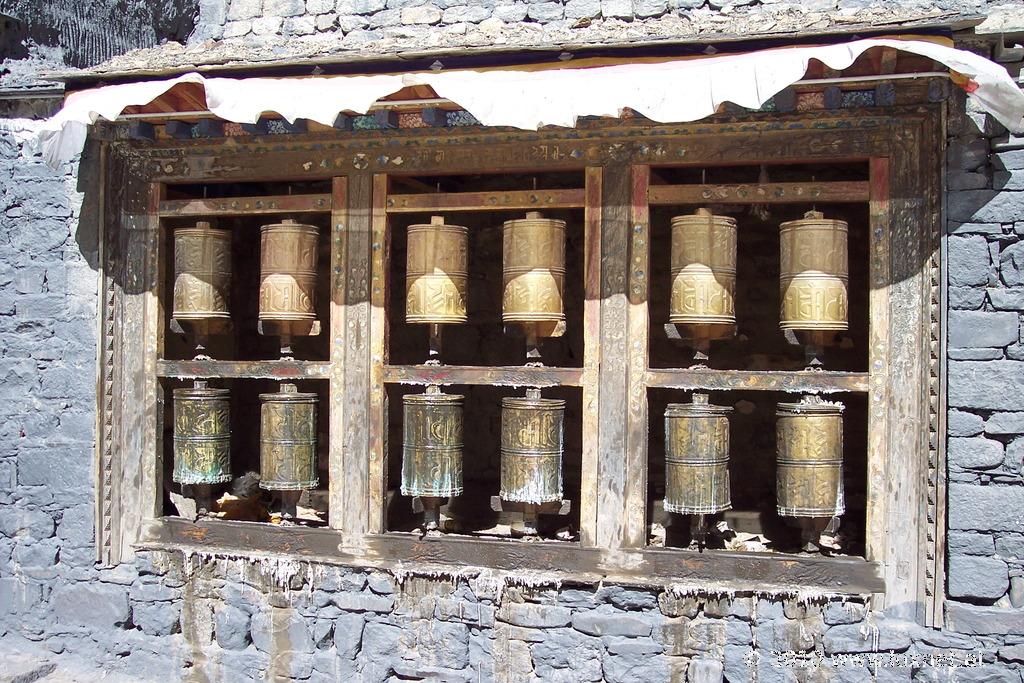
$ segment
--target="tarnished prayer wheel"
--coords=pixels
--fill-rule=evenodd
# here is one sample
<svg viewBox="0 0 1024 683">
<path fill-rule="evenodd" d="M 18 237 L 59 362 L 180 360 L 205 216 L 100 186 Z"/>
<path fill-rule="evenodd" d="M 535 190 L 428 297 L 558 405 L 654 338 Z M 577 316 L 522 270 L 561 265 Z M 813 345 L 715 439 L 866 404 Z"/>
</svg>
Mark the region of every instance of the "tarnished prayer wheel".
<svg viewBox="0 0 1024 683">
<path fill-rule="evenodd" d="M 730 217 L 713 215 L 709 210 L 701 208 L 691 215 L 676 216 L 672 219 L 671 260 L 672 284 L 669 321 L 676 324 L 732 326 L 736 325 L 734 299 L 737 251 L 737 234 L 736 221 Z"/>
<path fill-rule="evenodd" d="M 405 395 L 403 402 L 404 409 L 403 424 L 403 453 L 401 495 L 441 498 L 458 495 L 463 492 L 463 395 L 441 394 L 436 387 L 429 387 L 425 394 Z"/>
<path fill-rule="evenodd" d="M 798 403 L 778 403 L 777 421 L 777 511 L 782 516 L 827 518 L 844 513 L 842 489 L 842 404 L 824 401 L 815 397 L 806 397 Z"/>
<path fill-rule="evenodd" d="M 527 212 L 526 218 L 506 221 L 503 225 L 503 321 L 519 323 L 565 321 L 563 298 L 565 272 L 565 221 L 543 218 L 539 212 Z"/>
<path fill-rule="evenodd" d="M 527 397 L 507 397 L 502 399 L 501 466 L 500 498 L 507 501 L 537 504 L 562 500 L 562 465 L 565 400 L 541 398 L 538 390 L 527 390 Z"/>
<path fill-rule="evenodd" d="M 838 331 L 848 329 L 848 225 L 845 221 L 825 219 L 819 211 L 808 211 L 802 219 L 782 223 L 780 227 L 781 279 L 781 304 L 780 327 L 784 330 Z"/>
<path fill-rule="evenodd" d="M 280 223 L 261 226 L 261 279 L 259 295 L 259 321 L 284 322 L 312 321 L 316 318 L 315 307 L 316 274 L 318 255 L 318 228 L 313 225 L 302 224 L 290 219 L 285 219 Z"/>
<path fill-rule="evenodd" d="M 406 322 L 412 323 L 450 324 L 467 322 L 466 304 L 468 273 L 468 230 L 465 226 L 446 225 L 442 216 L 432 216 L 430 224 L 416 224 L 408 226 L 406 289 Z"/>
<path fill-rule="evenodd" d="M 729 407 L 708 405 L 706 395 L 695 394 L 693 404 L 668 404 L 665 414 L 665 452 L 666 474 L 664 510 L 684 514 L 713 514 L 731 507 L 728 465 L 729 457 Z"/>
<path fill-rule="evenodd" d="M 172 317 L 179 320 L 230 319 L 231 231 L 212 228 L 210 222 L 200 221 L 193 227 L 175 229 L 174 234 L 174 266 L 175 276 L 173 292 Z"/>
<path fill-rule="evenodd" d="M 260 394 L 261 406 L 261 432 L 260 445 L 261 467 L 260 487 L 270 490 L 293 491 L 318 487 L 317 462 L 317 393 L 300 393 L 294 384 L 281 384 L 279 392 Z"/>
<path fill-rule="evenodd" d="M 232 479 L 230 451 L 230 406 L 229 391 L 225 389 L 208 388 L 201 385 L 193 388 L 181 388 L 173 390 L 173 438 L 174 466 L 172 476 L 173 481 L 185 485 L 228 483 Z"/>
</svg>

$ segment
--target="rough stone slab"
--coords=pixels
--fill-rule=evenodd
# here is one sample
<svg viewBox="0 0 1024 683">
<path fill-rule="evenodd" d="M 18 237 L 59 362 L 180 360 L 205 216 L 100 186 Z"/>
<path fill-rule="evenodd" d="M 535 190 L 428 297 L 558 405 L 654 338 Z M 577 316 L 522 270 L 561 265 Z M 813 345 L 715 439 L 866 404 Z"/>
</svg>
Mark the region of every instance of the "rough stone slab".
<svg viewBox="0 0 1024 683">
<path fill-rule="evenodd" d="M 530 603 L 518 603 L 506 601 L 497 610 L 496 619 L 516 626 L 531 628 L 554 628 L 568 625 L 572 617 L 572 612 L 568 608 Z"/>
<path fill-rule="evenodd" d="M 1013 191 L 1019 191 L 1024 190 L 1024 170 L 1002 171 L 997 170 L 993 174 L 993 187 L 996 190 Z"/>
<path fill-rule="evenodd" d="M 1004 347 L 1019 340 L 1019 315 L 1011 312 L 968 311 L 950 311 L 948 319 L 949 341 L 950 347 L 971 348 Z"/>
<path fill-rule="evenodd" d="M 960 483 L 952 483 L 949 488 L 949 525 L 951 529 L 989 531 L 1005 531 L 1024 534 L 1024 517 L 1020 514 L 1024 507 L 1024 487 L 991 485 L 983 486 Z"/>
<path fill-rule="evenodd" d="M 1024 311 L 1024 288 L 1020 287 L 1013 287 L 1007 288 L 1001 287 L 999 288 L 989 288 L 987 291 L 988 298 L 994 308 L 1001 311 Z"/>
<path fill-rule="evenodd" d="M 250 613 L 230 604 L 221 605 L 215 612 L 214 619 L 216 641 L 220 647 L 229 650 L 244 650 L 250 644 Z"/>
<path fill-rule="evenodd" d="M 1001 435 L 1024 434 L 1024 412 L 993 412 L 984 423 L 984 430 L 986 434 Z"/>
<path fill-rule="evenodd" d="M 962 438 L 949 438 L 948 445 L 948 456 L 950 465 L 966 469 L 989 469 L 1002 465 L 1004 458 L 1004 452 L 1002 442 L 980 437 L 970 437 Z"/>
<path fill-rule="evenodd" d="M 967 190 L 947 193 L 948 218 L 953 221 L 983 223 L 999 223 L 1012 222 L 1024 213 L 1024 193 L 1014 192 L 1001 192 L 993 190 Z M 1020 153 L 1016 151 L 1004 154 L 1011 155 Z M 1007 170 L 1020 167 L 1006 166 Z"/>
<path fill-rule="evenodd" d="M 389 613 L 392 609 L 396 600 L 391 596 L 381 596 L 365 593 L 354 593 L 344 592 L 331 595 L 331 600 L 337 607 L 344 611 L 364 612 Z"/>
<path fill-rule="evenodd" d="M 1024 362 L 1009 361 L 960 361 L 950 362 L 948 368 L 948 398 L 950 406 L 958 408 L 1016 411 L 1021 407 L 1020 398 L 1024 393 Z"/>
<path fill-rule="evenodd" d="M 906 628 L 887 624 L 881 620 L 877 620 L 874 625 L 878 629 L 865 629 L 863 633 L 860 624 L 848 624 L 832 626 L 825 634 L 823 640 L 824 647 L 827 654 L 846 653 L 857 653 L 895 651 L 901 652 L 907 650 L 911 644 L 911 638 Z"/>
<path fill-rule="evenodd" d="M 128 620 L 130 612 L 127 588 L 113 584 L 97 584 L 75 583 L 59 585 L 51 594 L 50 601 L 59 622 L 92 627 L 99 631 L 116 628 Z"/>
<path fill-rule="evenodd" d="M 974 436 L 983 432 L 985 428 L 985 420 L 981 416 L 974 413 L 953 409 L 949 409 L 947 416 L 947 430 L 950 436 L 959 437 Z"/>
<path fill-rule="evenodd" d="M 848 602 L 830 602 L 825 607 L 823 611 L 823 619 L 824 623 L 829 625 L 848 624 L 854 624 L 863 621 L 866 613 L 866 609 L 864 605 L 858 603 Z"/>
<path fill-rule="evenodd" d="M 0 664 L 0 683 L 34 683 L 42 680 L 56 670 L 57 666 L 53 661 L 41 660 L 36 656 L 4 652 Z"/>
<path fill-rule="evenodd" d="M 969 635 L 1007 635 L 1024 633 L 1024 610 L 1019 610 L 996 607 L 980 606 L 950 600 L 945 603 L 946 615 L 946 629 Z"/>
<path fill-rule="evenodd" d="M 997 558 L 954 555 L 949 560 L 948 592 L 951 597 L 956 597 L 995 600 L 1004 595 L 1009 586 L 1007 563 Z"/>
<path fill-rule="evenodd" d="M 947 353 L 947 357 L 951 360 L 973 360 L 977 361 L 992 360 L 1000 360 L 1004 358 L 1004 348 L 950 348 Z"/>
<path fill-rule="evenodd" d="M 950 531 L 947 538 L 948 548 L 951 555 L 966 555 L 989 556 L 995 552 L 996 546 L 991 535 L 972 532 Z"/>
<path fill-rule="evenodd" d="M 572 626 L 577 630 L 588 635 L 597 636 L 616 635 L 637 637 L 650 635 L 652 628 L 651 620 L 647 618 L 618 612 L 609 612 L 593 611 L 584 613 L 575 613 L 572 617 Z"/>
<path fill-rule="evenodd" d="M 948 252 L 948 281 L 951 286 L 985 286 L 989 284 L 989 276 L 991 264 L 988 246 L 984 237 L 978 236 L 966 236 L 964 237 L 951 237 L 947 240 Z"/>
</svg>

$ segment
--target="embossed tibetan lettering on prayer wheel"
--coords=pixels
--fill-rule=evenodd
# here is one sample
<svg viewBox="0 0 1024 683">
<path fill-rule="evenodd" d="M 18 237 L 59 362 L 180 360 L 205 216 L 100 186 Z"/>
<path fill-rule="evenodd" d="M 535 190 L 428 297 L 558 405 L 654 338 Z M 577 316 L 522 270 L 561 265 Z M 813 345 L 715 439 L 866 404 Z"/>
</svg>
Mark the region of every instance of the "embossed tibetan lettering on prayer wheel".
<svg viewBox="0 0 1024 683">
<path fill-rule="evenodd" d="M 289 218 L 277 224 L 269 224 L 261 227 L 261 280 L 259 296 L 259 321 L 288 322 L 311 321 L 315 319 L 316 274 L 318 255 L 318 228 L 313 225 L 301 224 Z"/>
<path fill-rule="evenodd" d="M 527 397 L 507 397 L 502 399 L 501 464 L 500 498 L 507 501 L 537 504 L 562 500 L 562 461 L 565 400 L 540 398 L 539 390 L 527 390 Z"/>
<path fill-rule="evenodd" d="M 734 299 L 737 251 L 737 234 L 736 221 L 730 217 L 713 215 L 709 210 L 701 208 L 691 215 L 676 216 L 672 219 L 671 262 L 672 284 L 669 321 L 674 324 L 736 326 Z"/>
<path fill-rule="evenodd" d="M 465 226 L 446 225 L 442 216 L 432 216 L 430 224 L 415 224 L 408 227 L 406 290 L 406 322 L 413 323 L 448 324 L 467 322 L 466 306 L 468 271 L 468 230 Z"/>
<path fill-rule="evenodd" d="M 193 227 L 175 229 L 174 234 L 174 262 L 175 278 L 173 292 L 172 317 L 179 320 L 229 319 L 231 267 L 231 231 L 212 228 L 210 222 L 200 221 Z"/>
<path fill-rule="evenodd" d="M 423 394 L 404 396 L 402 481 L 401 486 L 401 495 L 443 498 L 463 493 L 463 462 L 462 458 L 463 438 L 463 395 L 441 394 L 436 387 L 431 387 Z"/>
<path fill-rule="evenodd" d="M 193 388 L 181 388 L 173 390 L 173 440 L 174 466 L 172 476 L 173 481 L 187 485 L 224 483 L 232 480 L 230 450 L 230 402 L 228 390 L 198 386 Z"/>
<path fill-rule="evenodd" d="M 261 394 L 261 435 L 260 444 L 261 466 L 261 487 L 270 490 L 290 491 L 314 488 L 318 486 L 317 461 L 317 393 L 300 393 L 294 384 L 282 384 L 279 392 Z"/>
<path fill-rule="evenodd" d="M 844 513 L 842 490 L 842 404 L 824 401 L 815 397 L 806 397 L 798 403 L 779 403 L 777 414 L 777 507 L 779 515 L 795 517 L 831 517 Z"/>
<path fill-rule="evenodd" d="M 848 225 L 845 221 L 825 219 L 820 212 L 810 211 L 801 219 L 782 223 L 780 227 L 781 271 L 781 306 L 780 327 L 784 330 L 838 331 L 848 329 Z"/>
<path fill-rule="evenodd" d="M 503 225 L 503 321 L 507 323 L 554 322 L 565 321 L 563 298 L 565 271 L 565 221 L 543 218 L 539 212 L 527 212 L 526 218 L 506 221 Z"/>
<path fill-rule="evenodd" d="M 668 404 L 665 414 L 665 452 L 666 474 L 664 510 L 684 514 L 713 514 L 731 507 L 728 466 L 729 456 L 729 407 L 708 405 L 706 395 L 695 395 L 693 404 Z"/>
</svg>

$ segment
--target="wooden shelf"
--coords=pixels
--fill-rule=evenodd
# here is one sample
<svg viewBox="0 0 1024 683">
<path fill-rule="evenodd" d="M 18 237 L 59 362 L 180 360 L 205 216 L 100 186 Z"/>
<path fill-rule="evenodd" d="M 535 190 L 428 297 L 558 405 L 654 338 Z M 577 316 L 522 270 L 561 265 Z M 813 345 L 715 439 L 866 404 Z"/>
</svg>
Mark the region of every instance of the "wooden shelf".
<svg viewBox="0 0 1024 683">
<path fill-rule="evenodd" d="M 867 202 L 869 198 L 869 183 L 865 181 L 839 181 L 802 183 L 796 182 L 735 184 L 652 185 L 648 188 L 648 201 L 650 205 L 700 204 L 707 203 L 756 204 L 788 203 Z"/>
<path fill-rule="evenodd" d="M 868 392 L 870 373 L 862 372 L 801 371 L 754 371 L 699 369 L 649 369 L 646 374 L 646 386 L 653 388 L 727 390 L 744 390 L 823 393 L 844 392 Z"/>
<path fill-rule="evenodd" d="M 513 366 L 486 367 L 480 366 L 389 365 L 384 367 L 384 382 L 389 383 L 416 385 L 485 385 L 527 387 L 582 386 L 583 376 L 583 368 L 560 368 Z"/>
<path fill-rule="evenodd" d="M 328 379 L 332 363 L 319 361 L 293 361 L 278 360 L 256 361 L 180 360 L 157 360 L 157 376 L 164 378 L 197 379 L 271 379 L 280 380 L 297 379 Z"/>
<path fill-rule="evenodd" d="M 387 213 L 446 212 L 504 210 L 534 210 L 580 208 L 585 205 L 585 189 L 580 189 L 445 193 L 399 194 L 388 194 L 386 208 Z"/>
<path fill-rule="evenodd" d="M 307 195 L 288 195 L 253 197 L 240 197 L 209 199 L 164 200 L 159 202 L 158 213 L 159 217 L 191 217 L 244 216 L 286 213 L 306 213 L 329 212 L 332 206 L 331 194 L 311 194 Z"/>
</svg>

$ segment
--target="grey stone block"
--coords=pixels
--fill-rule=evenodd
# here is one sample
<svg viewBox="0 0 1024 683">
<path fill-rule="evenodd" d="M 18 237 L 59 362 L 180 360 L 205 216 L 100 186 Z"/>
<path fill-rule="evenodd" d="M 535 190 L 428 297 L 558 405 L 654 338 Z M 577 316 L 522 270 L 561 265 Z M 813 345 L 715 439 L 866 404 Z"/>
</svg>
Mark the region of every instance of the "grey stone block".
<svg viewBox="0 0 1024 683">
<path fill-rule="evenodd" d="M 947 540 L 948 548 L 951 555 L 967 555 L 990 556 L 995 550 L 995 545 L 991 535 L 971 532 L 950 531 Z"/>
<path fill-rule="evenodd" d="M 982 531 L 1004 531 L 1024 534 L 1024 519 L 1019 512 L 1024 508 L 1024 487 L 991 485 L 985 486 L 957 483 L 952 483 L 949 488 L 949 498 L 948 505 L 950 529 L 972 529 Z"/>
<path fill-rule="evenodd" d="M 953 409 L 949 409 L 947 416 L 947 429 L 950 436 L 962 437 L 967 436 L 974 436 L 980 434 L 984 430 L 985 424 L 985 420 L 979 415 L 964 411 Z"/>
<path fill-rule="evenodd" d="M 999 168 L 1010 170 L 1017 170 L 1024 169 L 1024 150 L 1020 149 L 1004 151 L 999 152 L 994 155 L 993 166 Z"/>
<path fill-rule="evenodd" d="M 21 507 L 5 507 L 0 509 L 0 535 L 11 538 L 26 538 L 40 540 L 54 536 L 54 522 L 52 517 L 48 514 L 39 510 L 28 509 Z"/>
<path fill-rule="evenodd" d="M 601 4 L 600 0 L 566 0 L 564 11 L 566 17 L 574 19 L 585 18 L 593 18 L 598 17 L 601 13 Z"/>
<path fill-rule="evenodd" d="M 995 540 L 995 553 L 1004 558 L 1009 558 L 1024 559 L 1024 535 L 1016 534 L 1000 534 Z"/>
<path fill-rule="evenodd" d="M 1011 191 L 1019 191 L 1024 190 L 1024 170 L 1002 171 L 997 170 L 993 174 L 993 187 L 996 190 Z"/>
<path fill-rule="evenodd" d="M 949 316 L 949 343 L 951 347 L 972 348 L 1005 347 L 1019 340 L 1019 315 L 1011 312 L 966 311 L 950 311 Z"/>
<path fill-rule="evenodd" d="M 181 591 L 177 588 L 151 581 L 139 582 L 132 585 L 129 594 L 130 598 L 134 601 L 141 602 L 172 602 L 181 599 Z"/>
<path fill-rule="evenodd" d="M 968 190 L 947 193 L 947 215 L 950 220 L 962 222 L 991 223 L 1004 223 L 1016 221 L 1024 209 L 1024 193 L 989 190 Z"/>
<path fill-rule="evenodd" d="M 947 146 L 946 157 L 947 165 L 950 170 L 974 170 L 985 165 L 988 161 L 989 149 L 988 140 L 982 137 L 971 139 L 955 139 Z"/>
<path fill-rule="evenodd" d="M 1001 311 L 1024 311 L 1024 288 L 1018 287 L 1011 288 L 989 288 L 987 291 L 988 298 L 994 308 Z"/>
<path fill-rule="evenodd" d="M 348 659 L 355 659 L 362 642 L 365 620 L 362 614 L 344 614 L 337 617 L 334 622 L 334 644 L 339 656 Z"/>
<path fill-rule="evenodd" d="M 369 593 L 358 593 L 344 592 L 331 595 L 331 600 L 337 607 L 344 611 L 386 613 L 390 612 L 394 606 L 395 600 L 393 596 L 380 596 Z"/>
<path fill-rule="evenodd" d="M 531 603 L 519 603 L 504 601 L 497 610 L 495 618 L 500 621 L 527 628 L 552 628 L 569 625 L 573 613 L 567 608 Z"/>
<path fill-rule="evenodd" d="M 644 18 L 660 16 L 666 12 L 668 8 L 668 4 L 666 0 L 633 0 L 633 12 L 635 17 Z"/>
<path fill-rule="evenodd" d="M 448 24 L 464 22 L 474 24 L 481 22 L 491 16 L 492 8 L 486 5 L 473 5 L 455 6 L 445 9 L 442 16 L 442 22 Z"/>
<path fill-rule="evenodd" d="M 976 310 L 982 308 L 985 301 L 986 291 L 979 287 L 950 286 L 947 291 L 949 307 L 954 310 Z"/>
<path fill-rule="evenodd" d="M 1001 435 L 1024 434 L 1024 412 L 993 412 L 985 422 L 984 431 L 988 434 Z"/>
<path fill-rule="evenodd" d="M 261 651 L 268 653 L 283 649 L 291 651 L 311 653 L 313 649 L 312 636 L 304 618 L 292 608 L 272 608 L 253 614 L 250 625 L 252 643 Z"/>
<path fill-rule="evenodd" d="M 605 654 L 602 660 L 603 669 L 607 683 L 649 683 L 655 681 L 667 681 L 670 677 L 670 664 L 669 659 L 663 655 L 619 655 Z"/>
<path fill-rule="evenodd" d="M 949 569 L 948 592 L 951 597 L 975 598 L 993 600 L 1003 596 L 1009 586 L 1007 566 L 1004 561 L 994 558 L 967 556 L 951 556 L 949 560 Z"/>
<path fill-rule="evenodd" d="M 541 22 L 549 22 L 558 20 L 562 18 L 564 13 L 564 9 L 561 2 L 533 2 L 528 5 L 527 12 L 527 16 L 531 19 Z"/>
<path fill-rule="evenodd" d="M 262 0 L 231 0 L 226 16 L 227 21 L 234 21 L 254 18 L 260 16 L 262 11 Z"/>
<path fill-rule="evenodd" d="M 250 644 L 250 613 L 230 604 L 220 606 L 215 612 L 214 617 L 216 640 L 220 647 L 229 650 L 244 650 Z"/>
<path fill-rule="evenodd" d="M 989 284 L 989 276 L 991 265 L 988 246 L 985 238 L 978 236 L 968 236 L 966 237 L 951 237 L 947 240 L 948 250 L 948 278 L 950 286 L 984 286 Z"/>
<path fill-rule="evenodd" d="M 946 617 L 946 629 L 964 634 L 973 635 L 1007 635 L 1024 633 L 1024 610 L 1016 610 L 999 607 L 979 606 L 950 600 L 945 603 Z"/>
<path fill-rule="evenodd" d="M 830 655 L 838 653 L 862 653 L 876 651 L 906 651 L 911 645 L 911 639 L 905 627 L 889 625 L 882 620 L 876 620 L 874 626 L 878 629 L 866 629 L 862 631 L 861 626 L 857 624 L 843 624 L 830 627 L 824 636 L 823 641 L 825 652 Z"/>
<path fill-rule="evenodd" d="M 115 629 L 128 621 L 130 614 L 128 593 L 125 587 L 114 584 L 101 584 L 72 583 L 59 585 L 51 592 L 50 603 L 59 622 L 67 624 L 86 626 L 101 631 L 105 629 Z"/>
<path fill-rule="evenodd" d="M 181 609 L 180 604 L 172 603 L 159 602 L 155 603 L 135 603 L 132 608 L 132 622 L 144 633 L 155 636 L 167 636 L 179 630 L 179 624 Z"/>
<path fill-rule="evenodd" d="M 362 647 L 361 651 L 364 661 L 386 661 L 395 656 L 397 652 L 402 631 L 396 626 L 374 622 L 366 624 L 363 631 Z"/>
<path fill-rule="evenodd" d="M 985 189 L 989 187 L 989 176 L 983 172 L 972 172 L 966 171 L 952 170 L 947 173 L 947 186 L 948 190 L 955 191 L 981 189 Z"/>
<path fill-rule="evenodd" d="M 1004 455 L 1003 446 L 1000 442 L 980 437 L 969 437 L 965 438 L 950 438 L 948 442 L 948 454 L 950 465 L 967 469 L 990 469 L 1003 463 Z"/>
<path fill-rule="evenodd" d="M 828 625 L 849 624 L 855 624 L 863 621 L 866 613 L 865 605 L 851 602 L 829 602 L 823 610 L 823 622 Z"/>
<path fill-rule="evenodd" d="M 696 616 L 699 610 L 699 603 L 695 597 L 691 596 L 678 597 L 666 592 L 658 594 L 658 602 L 660 610 L 665 616 L 672 617 L 684 617 L 691 618 Z"/>
<path fill-rule="evenodd" d="M 728 620 L 726 623 L 726 641 L 728 644 L 741 645 L 749 645 L 752 641 L 752 631 L 749 623 L 737 620 Z"/>
<path fill-rule="evenodd" d="M 629 19 L 633 17 L 633 11 L 632 0 L 601 0 L 601 8 L 603 17 L 608 18 L 618 18 Z"/>
<path fill-rule="evenodd" d="M 999 360 L 1004 358 L 1004 348 L 950 348 L 947 353 L 947 357 L 951 360 Z"/>
<path fill-rule="evenodd" d="M 0 577 L 0 617 L 8 615 L 23 614 L 36 608 L 42 601 L 43 584 L 33 581 L 15 577 Z"/>
<path fill-rule="evenodd" d="M 1024 663 L 1024 644 L 1018 644 L 1016 645 L 1000 647 L 998 651 L 998 656 L 1001 660 L 1019 663 Z"/>
<path fill-rule="evenodd" d="M 652 626 L 651 620 L 645 617 L 617 612 L 595 610 L 590 612 L 578 612 L 572 615 L 572 627 L 583 633 L 594 636 L 618 635 L 625 636 L 647 636 L 651 634 Z"/>
<path fill-rule="evenodd" d="M 407 25 L 426 25 L 435 24 L 441 21 L 442 15 L 441 10 L 436 7 L 428 5 L 423 6 L 409 7 L 402 8 L 401 13 L 401 23 Z"/>
<path fill-rule="evenodd" d="M 653 636 L 656 641 L 666 646 L 666 654 L 674 656 L 691 656 L 703 653 L 720 653 L 727 640 L 726 624 L 723 620 L 675 618 L 656 624 L 653 630 Z"/>
<path fill-rule="evenodd" d="M 603 636 L 602 642 L 609 653 L 616 655 L 622 654 L 627 655 L 651 655 L 663 653 L 665 649 L 663 645 L 647 638 L 634 638 L 622 636 Z"/>
<path fill-rule="evenodd" d="M 691 660 L 687 669 L 686 676 L 687 683 L 722 683 L 724 675 L 724 669 L 723 662 L 717 660 L 702 658 L 696 658 Z"/>
<path fill-rule="evenodd" d="M 951 361 L 948 366 L 948 396 L 950 407 L 1012 411 L 1020 409 L 1020 398 L 1024 393 L 1024 362 L 1006 360 L 982 362 L 968 361 Z"/>
</svg>

